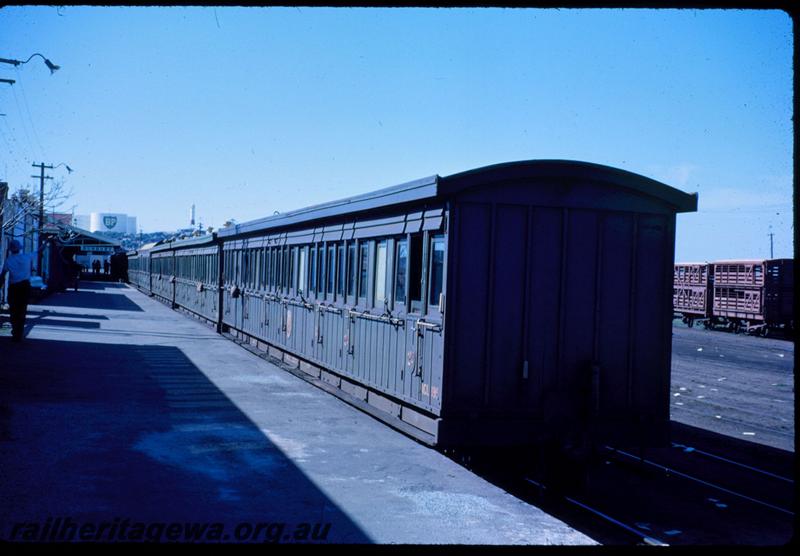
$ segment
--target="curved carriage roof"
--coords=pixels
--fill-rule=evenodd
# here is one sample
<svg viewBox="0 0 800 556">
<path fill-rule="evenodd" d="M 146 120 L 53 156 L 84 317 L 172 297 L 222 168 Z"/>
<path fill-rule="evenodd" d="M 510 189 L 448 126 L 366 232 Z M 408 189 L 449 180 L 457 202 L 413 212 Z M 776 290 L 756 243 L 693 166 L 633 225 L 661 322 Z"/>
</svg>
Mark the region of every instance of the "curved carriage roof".
<svg viewBox="0 0 800 556">
<path fill-rule="evenodd" d="M 154 247 L 161 245 L 162 241 L 151 241 L 150 243 L 146 243 L 138 247 L 132 251 L 128 251 L 128 255 L 131 256 L 142 255 L 140 254 L 148 253 L 153 250 Z"/>
<path fill-rule="evenodd" d="M 208 244 L 212 244 L 216 238 L 216 233 L 212 233 L 201 236 L 169 241 L 164 242 L 153 249 L 153 252 L 158 252 L 169 249 L 178 248 L 200 247 Z"/>
<path fill-rule="evenodd" d="M 672 207 L 677 212 L 688 212 L 697 210 L 697 193 L 689 194 L 652 179 L 627 171 L 607 166 L 587 162 L 564 160 L 528 160 L 491 165 L 443 177 L 436 175 L 377 190 L 356 196 L 316 205 L 231 226 L 218 231 L 218 237 L 224 237 L 266 230 L 352 213 L 383 208 L 398 204 L 446 197 L 470 188 L 507 180 L 539 178 L 580 179 L 607 183 L 658 199 Z"/>
</svg>

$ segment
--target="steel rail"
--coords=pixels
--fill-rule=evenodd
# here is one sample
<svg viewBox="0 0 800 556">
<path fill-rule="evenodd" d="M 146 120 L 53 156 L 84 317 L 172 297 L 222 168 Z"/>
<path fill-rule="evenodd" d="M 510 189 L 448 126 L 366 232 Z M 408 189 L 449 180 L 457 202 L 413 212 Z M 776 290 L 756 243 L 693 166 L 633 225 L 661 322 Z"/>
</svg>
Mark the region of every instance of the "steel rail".
<svg viewBox="0 0 800 556">
<path fill-rule="evenodd" d="M 673 442 L 672 445 L 675 448 L 683 448 L 685 453 L 696 453 L 747 469 L 779 480 L 794 484 L 794 480 L 783 476 L 779 475 L 754 467 L 720 456 L 683 444 Z"/>
<path fill-rule="evenodd" d="M 646 464 L 657 468 L 669 473 L 688 480 L 693 481 L 729 494 L 775 510 L 792 516 L 796 515 L 793 511 L 759 500 L 726 488 L 692 476 L 640 457 L 606 445 L 605 448 L 613 453 L 620 454 Z"/>
</svg>

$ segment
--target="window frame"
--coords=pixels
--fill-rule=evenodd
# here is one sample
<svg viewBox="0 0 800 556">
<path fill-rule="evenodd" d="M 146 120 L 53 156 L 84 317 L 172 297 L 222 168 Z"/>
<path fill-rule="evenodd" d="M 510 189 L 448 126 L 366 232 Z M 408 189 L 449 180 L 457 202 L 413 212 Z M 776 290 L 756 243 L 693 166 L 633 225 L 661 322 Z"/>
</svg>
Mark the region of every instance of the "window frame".
<svg viewBox="0 0 800 556">
<path fill-rule="evenodd" d="M 324 287 L 324 299 L 328 302 L 333 302 L 335 297 L 336 289 L 337 246 L 336 242 L 326 242 L 326 257 L 327 261 L 326 276 Z"/>
<path fill-rule="evenodd" d="M 429 231 L 421 231 L 421 244 L 420 293 L 421 299 L 417 300 L 411 299 L 410 292 L 411 294 L 411 265 L 413 262 L 414 253 L 412 248 L 413 246 L 411 240 L 416 234 L 409 234 L 409 279 L 407 283 L 409 314 L 417 314 L 421 316 L 427 314 L 427 307 L 426 303 L 428 298 L 427 291 L 428 242 Z"/>
<path fill-rule="evenodd" d="M 392 288 L 392 306 L 394 311 L 399 311 L 404 314 L 408 313 L 409 295 L 409 276 L 410 272 L 409 255 L 410 234 L 406 234 L 397 238 L 394 245 L 394 258 Z M 403 274 L 403 299 L 398 305 L 397 296 L 397 270 L 399 266 L 400 250 L 401 246 L 405 246 L 405 266 Z"/>
<path fill-rule="evenodd" d="M 353 306 L 357 305 L 357 289 L 358 267 L 357 269 L 358 253 L 357 240 L 348 240 L 346 243 L 346 259 L 345 294 L 344 296 L 345 302 Z"/>
<path fill-rule="evenodd" d="M 429 260 L 427 272 L 428 274 L 428 282 L 426 286 L 426 296 L 428 305 L 427 314 L 432 317 L 441 319 L 443 313 L 440 309 L 440 297 L 446 302 L 447 262 L 447 235 L 443 232 L 429 234 Z M 433 280 L 433 272 L 434 266 L 433 262 L 435 253 L 434 242 L 440 242 L 442 246 L 441 288 L 439 294 L 436 299 L 431 299 Z"/>
<path fill-rule="evenodd" d="M 371 296 L 370 279 L 372 274 L 370 265 L 372 258 L 370 255 L 372 241 L 358 239 L 357 244 L 356 284 L 356 306 L 364 308 L 368 308 Z M 363 256 L 366 255 L 366 260 Z"/>
<path fill-rule="evenodd" d="M 389 275 L 389 241 L 387 237 L 374 240 L 374 261 L 371 267 L 373 276 L 372 285 L 372 301 L 371 306 L 379 311 L 384 312 L 391 306 L 389 296 L 387 296 L 387 279 Z M 383 272 L 382 283 L 379 275 L 380 251 L 382 246 L 383 248 Z M 378 295 L 379 286 L 383 288 L 382 297 Z M 388 300 L 385 304 L 383 300 Z"/>
</svg>

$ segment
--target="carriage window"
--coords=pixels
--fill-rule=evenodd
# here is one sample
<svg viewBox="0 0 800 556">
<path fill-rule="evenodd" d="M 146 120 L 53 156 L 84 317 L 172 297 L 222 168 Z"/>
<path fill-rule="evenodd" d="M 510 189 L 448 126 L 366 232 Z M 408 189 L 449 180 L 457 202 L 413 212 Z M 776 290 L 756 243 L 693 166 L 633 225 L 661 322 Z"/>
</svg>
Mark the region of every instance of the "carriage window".
<svg viewBox="0 0 800 556">
<path fill-rule="evenodd" d="M 348 244 L 347 280 L 347 295 L 353 297 L 355 296 L 356 268 L 356 243 Z"/>
<path fill-rule="evenodd" d="M 367 293 L 368 265 L 369 244 L 366 242 L 360 243 L 359 270 L 359 297 L 366 297 Z"/>
<path fill-rule="evenodd" d="M 385 239 L 377 243 L 376 250 L 375 276 L 374 299 L 374 305 L 377 307 L 383 307 L 384 300 L 386 299 L 385 285 L 386 281 L 387 261 L 387 243 Z"/>
<path fill-rule="evenodd" d="M 293 279 L 294 263 L 294 259 L 292 255 L 292 251 L 288 246 L 284 248 L 284 252 L 286 260 L 286 271 L 285 275 L 284 284 L 287 292 L 291 285 Z"/>
<path fill-rule="evenodd" d="M 333 294 L 335 279 L 335 269 L 336 249 L 335 245 L 328 246 L 328 261 L 327 266 L 328 270 L 327 281 L 326 294 Z"/>
<path fill-rule="evenodd" d="M 273 271 L 272 266 L 272 250 L 269 246 L 265 250 L 265 259 L 266 257 L 265 266 L 265 271 L 266 275 L 265 280 L 265 287 L 268 291 L 270 289 L 272 282 L 272 275 Z"/>
<path fill-rule="evenodd" d="M 306 264 L 306 260 L 307 254 L 306 247 L 301 247 L 299 252 L 298 273 L 298 290 L 301 290 L 303 294 L 307 293 L 306 286 L 307 281 Z"/>
<path fill-rule="evenodd" d="M 345 254 L 346 252 L 343 244 L 339 244 L 338 248 L 339 258 L 337 269 L 337 287 L 336 292 L 339 300 L 341 301 L 344 293 L 345 275 Z"/>
<path fill-rule="evenodd" d="M 423 239 L 421 234 L 414 234 L 411 236 L 410 249 L 410 259 L 409 290 L 409 297 L 412 302 L 421 302 L 423 298 L 422 293 L 422 280 L 423 274 L 422 270 L 423 264 Z"/>
<path fill-rule="evenodd" d="M 283 292 L 283 284 L 285 280 L 286 272 L 286 258 L 283 252 L 283 247 L 278 247 L 278 268 L 280 269 L 278 272 L 278 280 L 275 285 L 279 291 Z"/>
<path fill-rule="evenodd" d="M 326 265 L 325 250 L 324 244 L 318 248 L 317 253 L 317 259 L 318 257 L 317 266 L 318 271 L 317 286 L 317 292 L 321 294 L 324 293 Z"/>
<path fill-rule="evenodd" d="M 298 288 L 298 278 L 299 272 L 298 247 L 292 247 L 290 251 L 293 271 L 291 277 L 290 288 L 296 292 Z"/>
<path fill-rule="evenodd" d="M 248 269 L 247 286 L 251 288 L 254 287 L 257 265 L 256 253 L 255 249 L 249 249 L 248 265 Z"/>
<path fill-rule="evenodd" d="M 310 250 L 310 276 L 309 293 L 316 291 L 316 271 L 317 267 L 316 262 L 316 247 L 312 246 Z"/>
<path fill-rule="evenodd" d="M 407 240 L 404 239 L 397 242 L 397 249 L 395 267 L 395 309 L 401 308 L 405 305 L 406 297 L 406 274 L 408 263 L 408 247 Z"/>
<path fill-rule="evenodd" d="M 431 254 L 429 300 L 429 306 L 438 306 L 440 295 L 442 292 L 444 268 L 444 239 L 443 235 L 434 235 L 431 240 Z"/>
<path fill-rule="evenodd" d="M 278 249 L 274 247 L 271 250 L 272 265 L 271 282 L 272 287 L 273 291 L 277 291 L 278 285 Z"/>
<path fill-rule="evenodd" d="M 277 265 L 276 284 L 276 290 L 281 291 L 283 283 L 284 269 L 284 264 L 283 249 L 279 247 L 276 250 Z"/>
<path fill-rule="evenodd" d="M 257 285 L 260 289 L 264 289 L 266 285 L 267 265 L 267 256 L 268 250 L 264 249 L 260 249 L 259 252 L 260 256 L 259 267 L 259 276 Z"/>
</svg>

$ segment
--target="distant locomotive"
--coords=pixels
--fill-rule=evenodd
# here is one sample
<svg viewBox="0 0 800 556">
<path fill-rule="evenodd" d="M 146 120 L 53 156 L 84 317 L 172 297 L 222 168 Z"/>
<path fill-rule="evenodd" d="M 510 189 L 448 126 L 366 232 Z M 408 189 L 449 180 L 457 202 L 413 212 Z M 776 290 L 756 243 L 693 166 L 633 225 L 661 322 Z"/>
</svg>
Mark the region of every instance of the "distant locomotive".
<svg viewBox="0 0 800 556">
<path fill-rule="evenodd" d="M 555 438 L 664 439 L 668 428 L 672 306 L 670 300 L 676 213 L 696 210 L 697 197 L 636 174 L 604 166 L 574 161 L 541 160 L 499 164 L 444 177 L 434 176 L 345 199 L 232 226 L 213 236 L 144 247 L 129 257 L 129 280 L 143 291 L 211 323 L 220 331 L 282 360 L 292 371 L 426 444 L 440 446 L 476 446 L 525 445 Z"/>
<path fill-rule="evenodd" d="M 765 260 L 733 260 L 708 263 L 678 263 L 674 265 L 673 302 L 674 311 L 690 328 L 697 320 L 707 328 L 724 328 L 737 332 L 746 332 L 767 335 L 770 330 L 780 329 L 793 330 L 793 259 L 769 259 Z"/>
</svg>

